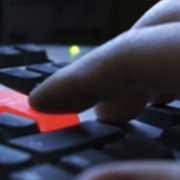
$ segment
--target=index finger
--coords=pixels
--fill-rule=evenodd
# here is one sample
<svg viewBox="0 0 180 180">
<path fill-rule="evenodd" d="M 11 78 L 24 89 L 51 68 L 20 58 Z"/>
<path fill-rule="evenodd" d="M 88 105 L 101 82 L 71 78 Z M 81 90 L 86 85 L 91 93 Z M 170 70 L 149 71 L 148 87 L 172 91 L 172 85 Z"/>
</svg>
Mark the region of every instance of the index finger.
<svg viewBox="0 0 180 180">
<path fill-rule="evenodd" d="M 49 112 L 78 112 L 90 107 L 98 102 L 111 100 L 124 95 L 124 94 L 133 90 L 137 87 L 142 86 L 151 91 L 159 91 L 175 93 L 180 92 L 180 80 L 177 78 L 180 74 L 180 52 L 179 48 L 180 40 L 180 36 L 179 32 L 180 28 L 180 24 L 178 23 L 172 23 L 151 27 L 146 27 L 141 29 L 129 31 L 117 37 L 88 54 L 73 64 L 59 71 L 47 80 L 39 87 L 32 92 L 29 100 L 31 105 L 38 110 Z"/>
</svg>

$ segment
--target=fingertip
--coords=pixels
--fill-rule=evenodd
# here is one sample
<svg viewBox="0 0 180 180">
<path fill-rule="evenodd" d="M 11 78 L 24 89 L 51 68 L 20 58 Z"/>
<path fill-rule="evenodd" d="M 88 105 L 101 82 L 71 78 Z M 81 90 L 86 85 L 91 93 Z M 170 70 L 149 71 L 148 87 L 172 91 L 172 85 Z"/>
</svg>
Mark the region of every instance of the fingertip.
<svg viewBox="0 0 180 180">
<path fill-rule="evenodd" d="M 100 121 L 111 124 L 120 125 L 122 125 L 133 119 L 139 115 L 146 105 L 149 99 L 149 92 L 144 89 L 139 89 L 125 96 L 113 101 L 105 102 L 97 104 L 96 108 L 95 110 L 99 120 Z"/>
<path fill-rule="evenodd" d="M 58 86 L 55 84 L 57 84 L 54 80 L 54 78 L 49 79 L 51 80 L 48 79 L 45 81 L 40 85 L 36 88 L 30 92 L 28 100 L 29 101 L 29 105 L 34 109 L 41 112 L 50 113 L 57 113 L 61 111 L 61 107 L 59 102 L 62 98 L 61 99 L 58 95 Z M 64 96 L 65 98 L 65 95 Z"/>
<path fill-rule="evenodd" d="M 86 94 L 79 91 L 74 82 L 76 82 L 66 78 L 66 80 L 61 80 L 63 79 L 54 76 L 54 77 L 43 83 L 29 94 L 29 105 L 35 110 L 47 113 L 78 113 L 93 106 L 97 102 L 93 100 L 93 98 L 86 96 Z"/>
<path fill-rule="evenodd" d="M 38 111 L 43 111 L 41 112 L 47 111 L 46 108 L 45 103 L 43 103 L 41 99 L 38 98 L 42 97 L 37 94 L 39 94 L 37 88 L 35 89 L 34 90 L 30 92 L 28 99 L 28 100 L 30 107 Z"/>
<path fill-rule="evenodd" d="M 176 98 L 177 100 L 178 94 L 164 93 L 154 93 L 151 95 L 150 102 L 152 104 L 166 104 L 171 102 L 175 100 Z"/>
</svg>

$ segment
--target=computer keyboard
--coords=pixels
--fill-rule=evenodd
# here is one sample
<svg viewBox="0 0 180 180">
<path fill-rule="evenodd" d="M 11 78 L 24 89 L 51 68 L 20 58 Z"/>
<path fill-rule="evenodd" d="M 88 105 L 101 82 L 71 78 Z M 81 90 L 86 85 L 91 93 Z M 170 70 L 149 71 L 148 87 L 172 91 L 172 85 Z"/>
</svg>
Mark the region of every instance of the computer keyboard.
<svg viewBox="0 0 180 180">
<path fill-rule="evenodd" d="M 30 107 L 28 103 L 28 95 L 30 91 L 58 70 L 70 64 L 79 57 L 95 47 L 82 46 L 80 55 L 75 56 L 69 55 L 68 46 L 39 46 L 31 44 L 24 45 L 4 46 L 0 47 L 0 128 L 0 180 L 71 180 L 77 175 L 88 168 L 101 164 L 114 161 L 121 161 L 145 159 L 154 159 L 158 160 L 167 159 L 173 160 L 179 163 L 180 155 L 180 101 L 177 100 L 170 104 L 162 106 L 147 106 L 139 116 L 122 127 L 110 125 L 96 121 L 96 117 L 93 111 L 93 108 L 80 114 L 49 114 L 37 112 Z"/>
</svg>

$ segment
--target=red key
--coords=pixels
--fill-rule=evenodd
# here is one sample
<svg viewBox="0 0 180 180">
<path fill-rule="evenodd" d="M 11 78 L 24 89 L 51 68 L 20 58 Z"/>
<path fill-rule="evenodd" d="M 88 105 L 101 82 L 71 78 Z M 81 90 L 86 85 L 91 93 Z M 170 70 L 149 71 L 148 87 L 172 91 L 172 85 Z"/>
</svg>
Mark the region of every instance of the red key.
<svg viewBox="0 0 180 180">
<path fill-rule="evenodd" d="M 28 96 L 22 94 L 18 92 L 11 90 L 1 90 L 0 93 L 0 112 L 9 112 L 18 115 L 30 118 L 36 121 L 38 124 L 41 132 L 45 132 L 59 129 L 64 128 L 68 126 L 74 125 L 79 123 L 80 121 L 77 114 L 53 114 L 41 113 L 36 111 L 29 106 L 28 100 Z"/>
</svg>

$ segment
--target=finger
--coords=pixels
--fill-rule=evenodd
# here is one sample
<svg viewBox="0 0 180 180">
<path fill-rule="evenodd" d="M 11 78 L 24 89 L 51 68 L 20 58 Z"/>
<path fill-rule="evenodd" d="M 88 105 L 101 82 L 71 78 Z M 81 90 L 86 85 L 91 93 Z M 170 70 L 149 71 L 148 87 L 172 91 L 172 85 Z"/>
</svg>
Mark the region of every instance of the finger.
<svg viewBox="0 0 180 180">
<path fill-rule="evenodd" d="M 177 163 L 169 161 L 162 161 L 158 162 L 154 161 L 141 162 L 136 161 L 134 162 L 111 163 L 106 165 L 100 166 L 99 166 L 85 172 L 75 179 L 78 180 L 112 180 L 110 179 L 117 180 L 145 180 L 143 179 L 150 180 L 179 180 L 180 174 L 180 170 L 179 172 L 180 165 Z"/>
<path fill-rule="evenodd" d="M 180 4 L 179 0 L 164 0 L 159 2 L 149 10 L 133 25 L 132 29 L 134 29 L 150 26 L 172 22 L 176 22 L 180 20 Z"/>
<path fill-rule="evenodd" d="M 144 108 L 148 101 L 151 94 L 144 89 L 140 89 L 136 91 L 135 91 L 129 95 L 114 101 L 106 102 L 102 103 L 98 103 L 95 109 L 96 113 L 98 117 L 98 120 L 106 123 L 119 124 L 123 124 L 130 120 L 135 118 Z"/>
<path fill-rule="evenodd" d="M 140 30 L 132 31 L 131 35 L 136 35 L 136 37 L 130 42 L 133 47 L 131 50 L 131 55 L 135 55 L 134 56 L 133 60 L 126 60 L 126 66 L 130 72 L 132 79 L 136 82 L 152 90 L 155 90 L 161 92 L 179 93 L 179 86 L 177 82 L 179 67 L 180 62 L 178 58 L 180 54 L 178 45 L 180 38 L 176 32 L 180 27 L 180 23 L 172 23 L 168 24 L 162 25 L 148 28 L 144 28 Z M 142 34 L 135 33 L 139 31 Z M 173 30 L 174 27 L 177 30 Z M 168 31 L 170 32 L 163 32 Z M 174 88 L 177 87 L 177 89 Z M 163 28 L 165 29 L 160 29 Z"/>
<path fill-rule="evenodd" d="M 172 0 L 167 0 L 165 1 L 161 1 L 156 4 L 148 11 L 135 23 L 131 29 L 137 29 L 149 26 L 161 24 L 166 23 L 179 21 L 180 19 L 180 2 L 177 0 L 178 1 L 173 1 L 173 3 L 172 4 Z M 152 94 L 149 102 L 153 104 L 163 104 L 168 103 L 174 100 L 178 97 L 178 94 L 159 93 L 155 93 L 157 92 L 153 93 Z M 139 98 L 141 98 L 140 96 Z"/>
<path fill-rule="evenodd" d="M 149 102 L 153 104 L 164 104 L 169 103 L 174 100 L 178 98 L 179 94 L 175 94 L 163 93 L 159 94 L 161 93 L 152 93 L 151 98 Z"/>
<path fill-rule="evenodd" d="M 143 88 L 140 90 L 138 90 L 134 92 L 129 97 L 121 98 L 117 100 L 103 103 L 99 103 L 96 107 L 96 114 L 98 115 L 98 119 L 103 122 L 119 124 L 126 122 L 131 119 L 135 118 L 141 111 L 144 107 L 148 101 L 148 97 L 150 97 L 149 95 L 145 97 L 145 94 L 147 94 Z M 156 25 L 180 20 L 180 2 L 178 1 L 172 3 L 172 1 L 166 0 L 167 1 L 162 1 L 158 3 L 148 11 L 145 15 L 140 18 L 130 30 L 138 29 L 141 28 L 153 25 Z M 150 100 L 150 103 L 155 104 L 162 104 L 167 103 L 174 100 L 177 96 L 177 95 L 172 94 L 152 93 Z"/>
<path fill-rule="evenodd" d="M 114 101 L 99 103 L 95 106 L 95 111 L 99 121 L 103 121 L 102 122 L 114 124 L 121 125 L 127 122 L 132 119 L 135 119 L 141 112 L 144 108 L 148 102 L 152 104 L 165 104 L 170 102 L 176 99 L 179 96 L 176 94 L 172 94 L 162 93 L 164 94 L 156 93 L 150 93 L 144 89 L 140 89 L 136 91 L 135 91 L 129 95 Z"/>
<path fill-rule="evenodd" d="M 98 102 L 104 101 L 113 100 L 122 96 L 129 91 L 130 93 L 135 88 L 140 87 L 144 87 L 151 91 L 156 91 L 170 93 L 179 93 L 180 89 L 180 83 L 178 77 L 180 74 L 180 50 L 179 52 L 180 36 L 179 32 L 180 28 L 180 23 L 170 23 L 172 24 L 159 25 L 159 26 L 144 28 L 137 30 L 132 30 L 119 36 L 98 48 L 73 64 L 56 73 L 30 94 L 30 104 L 37 109 L 45 111 L 60 112 L 80 111 L 93 105 Z"/>
</svg>

